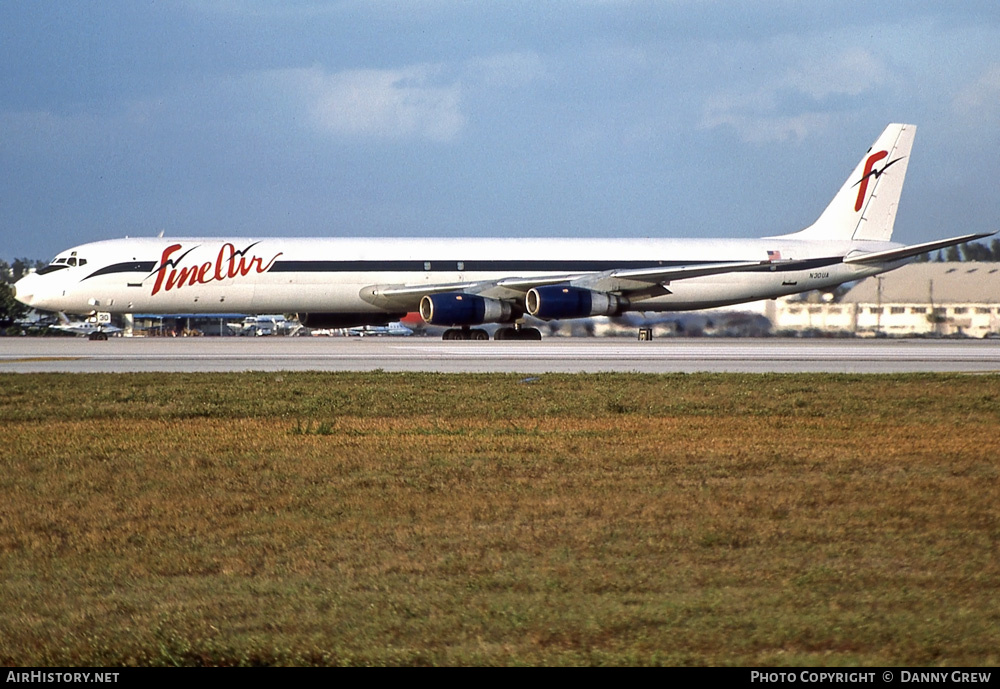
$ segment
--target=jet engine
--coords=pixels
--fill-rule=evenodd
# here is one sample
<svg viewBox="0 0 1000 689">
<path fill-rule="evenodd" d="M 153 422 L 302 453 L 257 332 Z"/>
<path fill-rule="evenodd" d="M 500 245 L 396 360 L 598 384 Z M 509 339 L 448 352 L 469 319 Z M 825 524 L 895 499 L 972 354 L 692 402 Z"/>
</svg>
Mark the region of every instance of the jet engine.
<svg viewBox="0 0 1000 689">
<path fill-rule="evenodd" d="M 450 326 L 463 326 L 512 321 L 516 316 L 512 306 L 509 302 L 477 296 L 472 294 L 455 292 L 427 295 L 421 298 L 419 312 L 424 321 L 431 325 Z"/>
<path fill-rule="evenodd" d="M 566 285 L 534 287 L 527 292 L 525 301 L 528 314 L 539 319 L 547 320 L 596 316 L 612 316 L 619 315 L 630 305 L 627 299 L 614 295 Z"/>
</svg>

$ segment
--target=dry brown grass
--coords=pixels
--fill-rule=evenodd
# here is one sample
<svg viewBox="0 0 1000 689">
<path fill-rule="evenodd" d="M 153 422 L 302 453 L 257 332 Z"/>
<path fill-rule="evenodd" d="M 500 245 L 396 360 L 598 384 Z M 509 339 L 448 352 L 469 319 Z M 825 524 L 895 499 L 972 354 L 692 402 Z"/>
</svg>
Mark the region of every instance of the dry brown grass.
<svg viewBox="0 0 1000 689">
<path fill-rule="evenodd" d="M 208 664 L 996 664 L 1000 659 L 1000 481 L 1000 376 L 545 376 L 531 383 L 514 376 L 283 373 L 230 375 L 0 376 L 5 449 L 0 465 L 0 663 L 21 665 Z"/>
</svg>

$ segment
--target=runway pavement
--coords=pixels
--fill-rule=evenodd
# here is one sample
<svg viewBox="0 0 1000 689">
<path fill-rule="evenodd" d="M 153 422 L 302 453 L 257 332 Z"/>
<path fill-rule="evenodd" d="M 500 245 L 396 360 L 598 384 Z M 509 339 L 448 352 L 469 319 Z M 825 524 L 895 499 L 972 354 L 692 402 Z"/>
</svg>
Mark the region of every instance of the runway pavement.
<svg viewBox="0 0 1000 689">
<path fill-rule="evenodd" d="M 83 338 L 48 338 L 4 337 L 0 339 L 0 372 L 134 372 L 277 371 L 281 370 L 356 371 L 514 372 L 523 373 L 625 371 L 657 373 L 674 372 L 832 372 L 855 373 L 941 372 L 1000 372 L 1000 340 L 876 340 L 718 339 L 700 338 L 662 339 L 646 342 L 621 338 L 552 338 L 537 342 L 446 342 L 429 338 L 280 338 L 116 338 L 96 343 Z"/>
</svg>

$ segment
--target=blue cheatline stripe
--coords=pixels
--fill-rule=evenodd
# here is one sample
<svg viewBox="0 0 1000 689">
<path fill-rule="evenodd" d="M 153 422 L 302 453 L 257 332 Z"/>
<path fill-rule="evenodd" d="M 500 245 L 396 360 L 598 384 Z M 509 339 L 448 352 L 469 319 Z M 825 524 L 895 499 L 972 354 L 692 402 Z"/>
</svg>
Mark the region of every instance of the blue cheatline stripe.
<svg viewBox="0 0 1000 689">
<path fill-rule="evenodd" d="M 368 261 L 276 261 L 270 272 L 424 272 L 428 271 L 489 272 L 498 272 L 514 274 L 521 272 L 578 273 L 600 272 L 618 270 L 689 267 L 726 262 L 713 260 L 681 261 L 634 260 L 630 261 L 602 260 L 485 260 L 463 261 L 448 260 Z M 842 257 L 836 256 L 788 263 L 765 264 L 754 270 L 768 272 L 773 270 L 779 272 L 807 270 L 842 263 Z"/>
<path fill-rule="evenodd" d="M 369 273 L 392 272 L 497 272 L 509 274 L 513 277 L 522 272 L 575 273 L 585 273 L 618 270 L 687 267 L 719 263 L 713 260 L 689 261 L 660 261 L 652 260 L 626 261 L 604 260 L 475 260 L 471 261 L 437 260 L 349 260 L 339 261 L 317 260 L 296 260 L 276 261 L 268 272 L 282 273 L 349 272 Z M 838 256 L 785 263 L 765 264 L 749 272 L 782 272 L 808 270 L 841 263 L 843 258 Z M 157 261 L 130 261 L 106 266 L 88 275 L 86 279 L 103 275 L 122 273 L 142 273 L 148 275 L 157 267 Z"/>
<path fill-rule="evenodd" d="M 106 266 L 88 275 L 84 280 L 103 275 L 119 273 L 124 273 L 139 272 L 147 274 L 153 271 L 157 263 L 156 261 L 130 261 Z"/>
<path fill-rule="evenodd" d="M 643 260 L 639 261 L 579 260 L 478 260 L 466 261 L 429 259 L 425 260 L 317 261 L 276 261 L 270 272 L 423 272 L 428 271 L 491 272 L 598 272 L 617 269 L 652 268 L 703 264 L 707 261 L 689 262 Z"/>
</svg>

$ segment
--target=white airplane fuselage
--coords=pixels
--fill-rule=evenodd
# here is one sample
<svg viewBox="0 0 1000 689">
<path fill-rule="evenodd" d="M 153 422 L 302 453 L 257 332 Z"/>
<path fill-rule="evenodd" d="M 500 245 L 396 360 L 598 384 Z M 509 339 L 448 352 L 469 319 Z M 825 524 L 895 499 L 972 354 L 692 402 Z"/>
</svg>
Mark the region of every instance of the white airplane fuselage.
<svg viewBox="0 0 1000 689">
<path fill-rule="evenodd" d="M 902 246 L 885 242 L 806 241 L 783 238 L 753 240 L 583 239 L 367 239 L 132 238 L 94 242 L 69 251 L 87 262 L 43 275 L 28 276 L 17 284 L 17 297 L 35 308 L 81 314 L 102 311 L 117 314 L 129 313 L 306 312 L 371 313 L 416 311 L 420 297 L 380 305 L 377 292 L 382 285 L 485 284 L 512 276 L 528 278 L 559 273 L 582 275 L 625 267 L 645 267 L 751 261 L 764 263 L 756 270 L 690 278 L 666 285 L 667 293 L 634 303 L 637 311 L 666 311 L 698 309 L 782 296 L 808 290 L 828 288 L 897 267 L 901 262 L 873 265 L 845 264 L 840 261 L 855 245 L 872 252 Z M 768 252 L 777 252 L 782 259 L 770 261 Z"/>
</svg>

